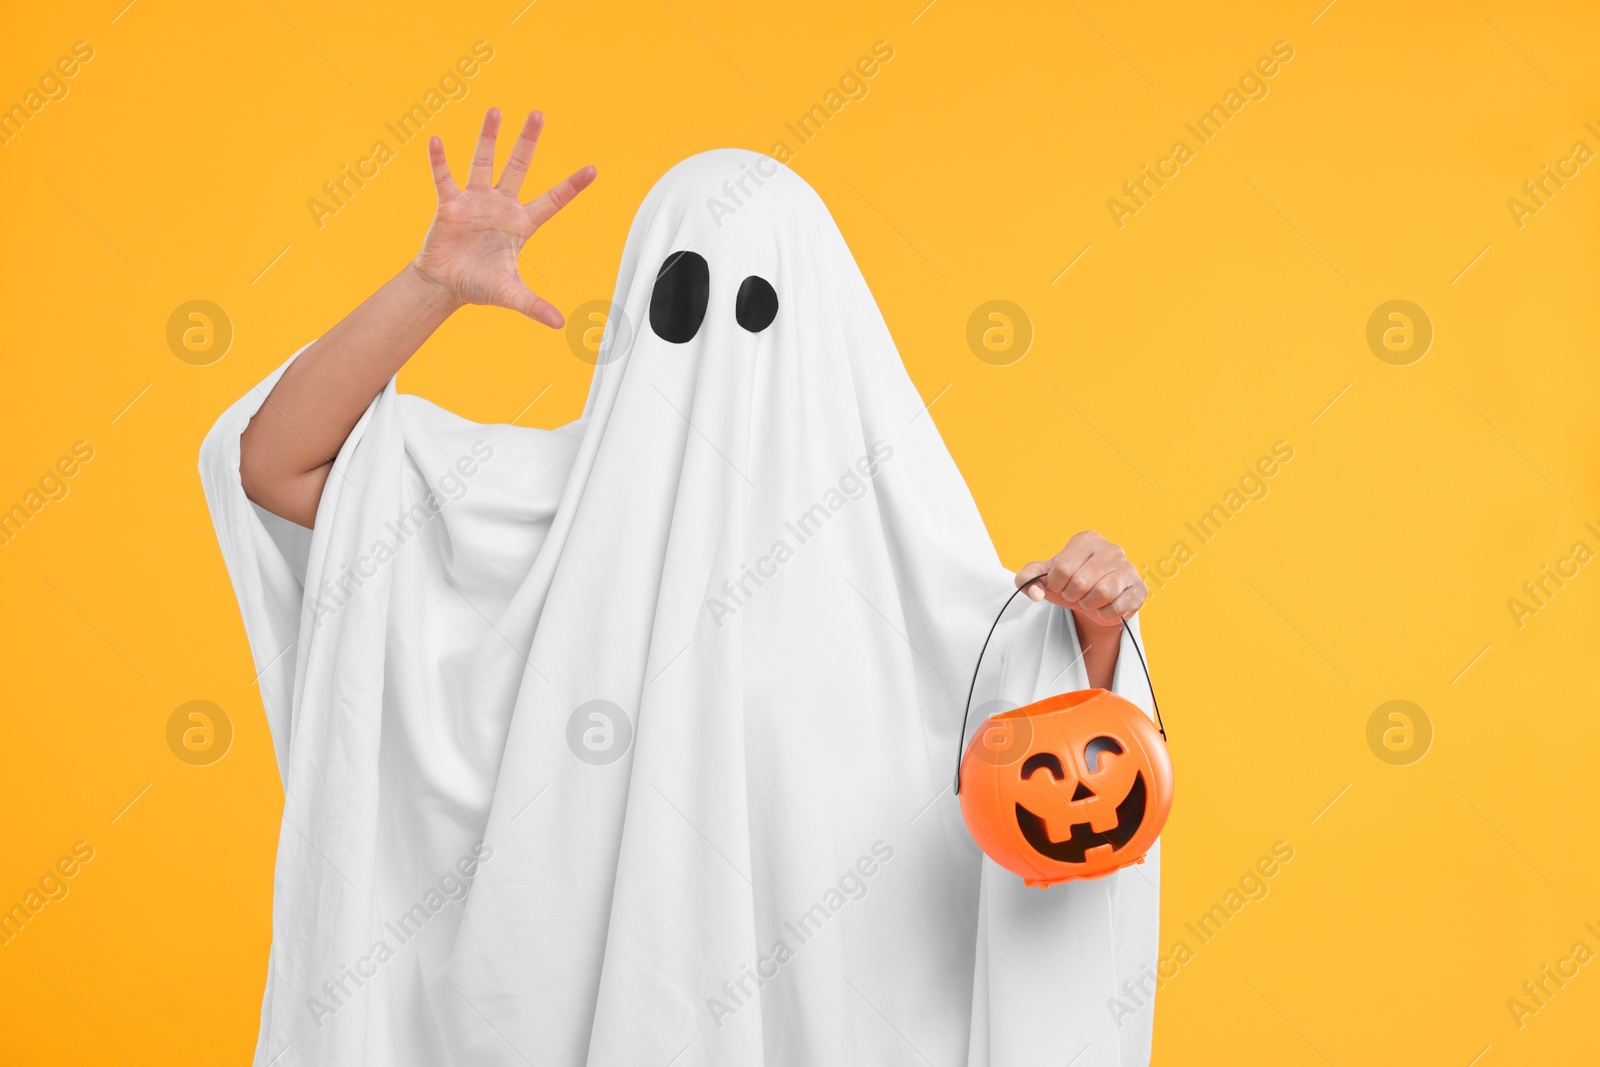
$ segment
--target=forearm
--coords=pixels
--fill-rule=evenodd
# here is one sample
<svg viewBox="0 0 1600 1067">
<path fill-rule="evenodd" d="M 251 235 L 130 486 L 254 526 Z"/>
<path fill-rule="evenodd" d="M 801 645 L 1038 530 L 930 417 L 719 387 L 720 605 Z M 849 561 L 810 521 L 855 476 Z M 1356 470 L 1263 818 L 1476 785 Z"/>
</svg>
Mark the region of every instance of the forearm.
<svg viewBox="0 0 1600 1067">
<path fill-rule="evenodd" d="M 284 373 L 241 437 L 240 475 L 247 497 L 267 510 L 305 526 L 312 525 L 320 495 L 335 456 L 374 397 L 460 303 L 443 288 L 422 278 L 410 263 L 300 355 Z"/>
<path fill-rule="evenodd" d="M 1111 628 L 1094 625 L 1074 612 L 1073 617 L 1082 653 L 1082 657 L 1090 688 L 1111 690 L 1121 642 L 1121 625 Z"/>
</svg>

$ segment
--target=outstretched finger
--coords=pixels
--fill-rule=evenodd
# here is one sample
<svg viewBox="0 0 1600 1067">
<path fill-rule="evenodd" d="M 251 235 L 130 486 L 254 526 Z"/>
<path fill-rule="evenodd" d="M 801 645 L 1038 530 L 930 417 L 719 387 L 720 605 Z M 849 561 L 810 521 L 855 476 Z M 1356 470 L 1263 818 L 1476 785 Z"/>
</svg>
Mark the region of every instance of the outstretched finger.
<svg viewBox="0 0 1600 1067">
<path fill-rule="evenodd" d="M 593 166 L 585 166 L 526 206 L 534 228 L 541 226 L 570 202 L 594 181 L 597 171 Z"/>
<path fill-rule="evenodd" d="M 442 203 L 460 194 L 459 190 L 452 178 L 446 159 L 441 139 L 437 136 L 432 136 L 429 142 L 429 157 L 439 202 Z"/>
<path fill-rule="evenodd" d="M 468 188 L 487 188 L 491 185 L 496 141 L 500 124 L 501 114 L 498 108 L 490 108 L 486 113 L 480 136 L 473 158 L 468 181 Z"/>
<path fill-rule="evenodd" d="M 495 187 L 514 197 L 518 195 L 531 162 L 544 122 L 544 116 L 540 111 L 530 112 L 519 137 Z"/>
<path fill-rule="evenodd" d="M 547 326 L 558 329 L 565 325 L 565 319 L 559 310 L 524 285 L 508 294 L 503 301 L 503 305 Z"/>
</svg>

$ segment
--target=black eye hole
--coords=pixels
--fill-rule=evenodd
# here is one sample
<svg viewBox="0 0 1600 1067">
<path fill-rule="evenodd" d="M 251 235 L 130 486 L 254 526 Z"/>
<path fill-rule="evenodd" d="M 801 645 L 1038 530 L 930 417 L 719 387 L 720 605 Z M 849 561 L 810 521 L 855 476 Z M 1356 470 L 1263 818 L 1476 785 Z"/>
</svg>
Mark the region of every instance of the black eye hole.
<svg viewBox="0 0 1600 1067">
<path fill-rule="evenodd" d="M 759 333 L 772 323 L 778 310 L 778 297 L 771 284 L 761 277 L 753 275 L 746 278 L 741 285 L 736 298 L 736 320 L 741 327 L 752 333 Z"/>
<path fill-rule="evenodd" d="M 705 258 L 693 252 L 684 250 L 670 254 L 660 268 L 651 297 L 649 319 L 653 331 L 664 340 L 674 344 L 684 344 L 696 335 L 705 317 L 709 293 L 709 270 Z"/>
<path fill-rule="evenodd" d="M 1031 756 L 1024 762 L 1021 772 L 1021 778 L 1026 779 L 1040 769 L 1047 769 L 1052 777 L 1058 781 L 1064 778 L 1064 771 L 1060 759 L 1052 753 L 1046 752 L 1040 752 Z"/>
<path fill-rule="evenodd" d="M 1102 735 L 1092 738 L 1085 747 L 1085 761 L 1087 768 L 1091 773 L 1099 770 L 1100 757 L 1102 753 L 1123 754 L 1124 750 L 1121 744 L 1115 739 L 1109 736 Z"/>
</svg>

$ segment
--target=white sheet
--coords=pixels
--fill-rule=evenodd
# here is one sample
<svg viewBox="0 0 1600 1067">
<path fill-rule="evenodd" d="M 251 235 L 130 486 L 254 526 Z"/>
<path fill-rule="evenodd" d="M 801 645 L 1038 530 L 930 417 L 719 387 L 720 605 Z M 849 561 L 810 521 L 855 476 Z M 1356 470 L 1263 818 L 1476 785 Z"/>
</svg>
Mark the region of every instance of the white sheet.
<svg viewBox="0 0 1600 1067">
<path fill-rule="evenodd" d="M 1149 1062 L 1151 1011 L 1117 1025 L 1106 1001 L 1156 958 L 1158 859 L 1103 880 L 1035 890 L 980 856 L 950 791 L 968 674 L 991 617 L 1012 589 L 964 483 L 908 377 L 865 282 L 823 204 L 796 174 L 758 154 L 724 149 L 675 166 L 645 199 L 627 240 L 614 299 L 635 327 L 626 353 L 609 331 L 583 418 L 556 431 L 471 423 L 390 386 L 374 401 L 336 460 L 307 547 L 245 500 L 238 476 L 238 438 L 277 374 L 224 413 L 202 447 L 201 474 L 256 662 L 286 795 L 257 1065 L 921 1065 L 1126 1067 Z M 1018 703 L 1086 685 L 1070 618 L 1037 606 L 997 634 L 1002 696 Z M 694 340 L 669 345 L 648 326 L 652 284 L 668 254 L 694 249 L 710 263 L 710 306 Z M 780 297 L 776 320 L 756 335 L 735 323 L 734 296 L 746 275 L 765 277 Z M 1114 688 L 1149 709 L 1149 695 L 1125 636 Z M 747 182 L 732 215 L 709 206 L 742 178 Z M 594 700 L 623 709 L 605 751 L 606 725 Z"/>
</svg>

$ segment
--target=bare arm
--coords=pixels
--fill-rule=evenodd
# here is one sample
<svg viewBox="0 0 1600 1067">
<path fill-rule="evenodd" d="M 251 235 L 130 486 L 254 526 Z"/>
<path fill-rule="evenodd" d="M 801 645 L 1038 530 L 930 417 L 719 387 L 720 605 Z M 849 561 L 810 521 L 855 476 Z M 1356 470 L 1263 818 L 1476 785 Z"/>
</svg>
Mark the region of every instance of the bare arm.
<svg viewBox="0 0 1600 1067">
<path fill-rule="evenodd" d="M 240 475 L 246 495 L 266 510 L 303 526 L 311 527 L 333 460 L 372 399 L 449 315 L 466 303 L 511 308 L 555 329 L 564 324 L 562 314 L 523 284 L 516 267 L 520 249 L 533 233 L 595 179 L 594 167 L 583 168 L 529 204 L 519 203 L 519 193 L 544 121 L 539 112 L 530 115 L 497 184 L 490 185 L 501 113 L 492 108 L 486 116 L 465 189 L 453 182 L 439 137 L 430 139 L 429 150 L 438 197 L 438 210 L 418 256 L 299 356 L 280 379 L 241 437 Z"/>
</svg>

